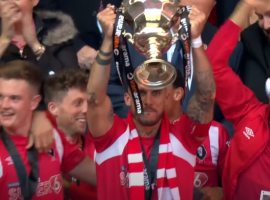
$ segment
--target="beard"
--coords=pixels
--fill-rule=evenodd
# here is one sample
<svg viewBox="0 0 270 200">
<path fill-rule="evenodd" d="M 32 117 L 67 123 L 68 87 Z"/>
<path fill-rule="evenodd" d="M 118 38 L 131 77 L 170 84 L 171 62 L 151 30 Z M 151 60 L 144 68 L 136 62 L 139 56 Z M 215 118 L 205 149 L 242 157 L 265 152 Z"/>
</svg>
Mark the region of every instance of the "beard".
<svg viewBox="0 0 270 200">
<path fill-rule="evenodd" d="M 136 114 L 135 110 L 132 110 L 132 116 L 140 125 L 145 126 L 153 126 L 157 124 L 162 118 L 163 114 L 163 112 L 159 113 L 154 109 L 150 107 L 144 107 L 144 112 L 151 112 L 156 113 L 156 117 L 151 119 L 152 118 L 148 118 L 145 114 L 145 113 L 138 115 Z"/>
</svg>

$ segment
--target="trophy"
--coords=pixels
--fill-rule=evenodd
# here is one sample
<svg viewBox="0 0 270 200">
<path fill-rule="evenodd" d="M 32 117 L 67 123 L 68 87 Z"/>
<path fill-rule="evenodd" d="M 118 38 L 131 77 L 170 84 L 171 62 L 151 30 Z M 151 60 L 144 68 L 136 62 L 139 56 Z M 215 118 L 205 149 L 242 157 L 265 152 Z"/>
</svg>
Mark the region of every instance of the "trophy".
<svg viewBox="0 0 270 200">
<path fill-rule="evenodd" d="M 123 0 L 121 8 L 124 16 L 124 21 L 133 29 L 134 33 L 133 35 L 124 31 L 123 35 L 129 37 L 128 41 L 132 43 L 137 51 L 146 57 L 147 60 L 136 68 L 134 72 L 134 80 L 137 84 L 142 86 L 147 89 L 156 90 L 164 88 L 173 83 L 176 78 L 176 69 L 172 64 L 161 59 L 162 55 L 168 51 L 172 44 L 176 41 L 175 37 L 179 34 L 172 35 L 171 29 L 175 24 L 180 16 L 176 14 L 179 7 L 180 0 Z"/>
</svg>

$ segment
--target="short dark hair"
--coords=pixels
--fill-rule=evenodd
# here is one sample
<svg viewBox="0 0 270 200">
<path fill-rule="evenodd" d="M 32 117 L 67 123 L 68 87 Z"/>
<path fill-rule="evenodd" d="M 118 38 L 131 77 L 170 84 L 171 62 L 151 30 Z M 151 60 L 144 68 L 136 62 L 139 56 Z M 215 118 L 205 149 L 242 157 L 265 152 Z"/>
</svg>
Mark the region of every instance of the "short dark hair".
<svg viewBox="0 0 270 200">
<path fill-rule="evenodd" d="M 45 83 L 44 89 L 45 97 L 45 103 L 47 104 L 52 101 L 56 101 L 61 102 L 69 90 L 73 88 L 78 89 L 84 91 L 86 90 L 89 76 L 85 71 L 78 69 L 67 69 L 58 72 L 55 74 L 48 77 Z"/>
<path fill-rule="evenodd" d="M 17 80 L 23 80 L 27 82 L 34 90 L 37 94 L 39 94 L 41 85 L 42 83 L 42 77 L 41 72 L 37 66 L 32 63 L 27 61 L 17 60 L 15 61 L 8 62 L 0 66 L 0 78 L 8 80 L 14 79 Z"/>
<path fill-rule="evenodd" d="M 185 87 L 185 81 L 181 71 L 177 69 L 176 70 L 176 75 L 177 73 L 175 81 L 173 82 L 173 86 L 175 89 L 181 87 L 184 89 Z"/>
</svg>

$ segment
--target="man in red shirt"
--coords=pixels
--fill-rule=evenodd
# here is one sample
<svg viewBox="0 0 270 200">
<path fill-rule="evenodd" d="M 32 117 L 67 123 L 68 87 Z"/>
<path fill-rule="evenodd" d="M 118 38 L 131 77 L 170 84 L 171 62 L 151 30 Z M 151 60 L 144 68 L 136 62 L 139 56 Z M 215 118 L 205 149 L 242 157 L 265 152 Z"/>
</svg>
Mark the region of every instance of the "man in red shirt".
<svg viewBox="0 0 270 200">
<path fill-rule="evenodd" d="M 212 41 L 207 51 L 208 56 L 212 64 L 217 88 L 216 96 L 216 100 L 220 107 L 226 119 L 230 121 L 234 124 L 235 134 L 231 142 L 227 155 L 223 172 L 222 182 L 225 198 L 227 200 L 261 200 L 269 198 L 270 190 L 270 151 L 269 128 L 269 105 L 265 105 L 259 102 L 253 92 L 242 83 L 240 79 L 231 69 L 228 65 L 228 59 L 237 43 L 242 27 L 245 23 L 253 7 L 259 12 L 269 16 L 269 11 L 270 5 L 269 1 L 251 0 L 242 0 L 238 5 L 236 9 L 228 21 L 221 28 Z"/>
<path fill-rule="evenodd" d="M 125 200 L 132 199 L 145 199 L 149 200 L 166 199 L 175 199 L 191 200 L 193 195 L 194 168 L 196 160 L 197 148 L 201 145 L 202 141 L 208 134 L 213 116 L 213 109 L 215 94 L 215 85 L 210 64 L 203 48 L 200 36 L 204 25 L 205 15 L 199 11 L 194 6 L 189 16 L 191 23 L 191 27 L 192 49 L 195 67 L 194 76 L 198 84 L 197 91 L 190 100 L 186 115 L 183 115 L 179 121 L 173 124 L 170 123 L 164 111 L 166 95 L 166 89 L 156 90 L 148 90 L 138 85 L 139 93 L 141 97 L 144 113 L 136 116 L 134 103 L 130 94 L 125 94 L 125 100 L 127 105 L 132 107 L 127 119 L 121 119 L 114 114 L 111 102 L 109 98 L 106 94 L 110 71 L 110 62 L 112 55 L 113 37 L 113 30 L 116 16 L 114 10 L 108 6 L 106 9 L 98 14 L 98 18 L 101 25 L 104 36 L 103 42 L 91 71 L 87 89 L 88 97 L 88 106 L 87 115 L 89 130 L 95 142 L 98 186 L 98 199 L 102 200 L 106 200 L 111 198 Z M 198 43 L 194 43 L 195 38 Z"/>
<path fill-rule="evenodd" d="M 16 199 L 25 199 L 56 200 L 63 199 L 63 195 L 62 178 L 61 173 L 62 171 L 70 175 L 86 182 L 94 185 L 96 181 L 95 174 L 95 167 L 93 161 L 87 159 L 83 153 L 79 151 L 76 145 L 72 145 L 66 141 L 65 137 L 61 131 L 56 128 L 53 129 L 54 139 L 53 148 L 47 153 L 37 153 L 34 148 L 26 150 L 30 128 L 32 121 L 33 111 L 38 105 L 41 98 L 38 94 L 40 89 L 41 81 L 41 75 L 37 67 L 25 61 L 13 61 L 1 66 L 0 71 L 0 119 L 1 123 L 0 160 L 0 189 L 1 199 L 5 200 Z"/>
<path fill-rule="evenodd" d="M 70 143 L 77 144 L 80 150 L 84 152 L 88 157 L 94 160 L 95 149 L 93 141 L 90 137 L 85 135 L 86 129 L 86 123 L 87 99 L 86 88 L 88 79 L 88 75 L 84 71 L 80 70 L 64 70 L 51 76 L 47 79 L 44 87 L 45 95 L 45 101 L 48 107 L 49 112 L 48 115 L 53 118 L 56 122 L 59 129 L 65 134 L 67 139 Z M 76 178 L 68 177 L 64 182 L 64 186 L 67 199 L 78 200 L 92 200 L 97 199 L 96 188 L 85 183 L 75 179 Z"/>
<path fill-rule="evenodd" d="M 196 162 L 194 180 L 194 187 L 204 188 L 200 190 L 206 195 L 216 200 L 221 200 L 223 196 L 222 188 L 219 187 L 219 181 L 221 178 L 226 156 L 230 141 L 230 137 L 227 131 L 224 126 L 217 122 L 213 121 L 209 131 L 209 134 L 200 146 L 197 151 L 197 155 Z M 168 117 L 171 123 L 175 123 L 180 120 L 182 115 L 183 115 L 182 104 L 184 93 L 185 82 L 181 72 L 177 69 L 177 75 L 176 79 L 172 85 L 167 88 L 168 96 L 166 103 L 165 110 Z"/>
</svg>

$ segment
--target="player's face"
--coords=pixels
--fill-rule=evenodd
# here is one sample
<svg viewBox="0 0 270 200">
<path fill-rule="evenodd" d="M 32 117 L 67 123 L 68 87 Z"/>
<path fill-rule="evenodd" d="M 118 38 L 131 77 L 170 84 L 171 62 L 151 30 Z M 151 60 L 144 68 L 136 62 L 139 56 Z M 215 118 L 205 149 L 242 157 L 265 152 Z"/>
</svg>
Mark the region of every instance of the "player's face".
<svg viewBox="0 0 270 200">
<path fill-rule="evenodd" d="M 256 13 L 258 17 L 258 23 L 260 27 L 263 31 L 265 35 L 266 35 L 269 42 L 270 42 L 270 10 L 266 11 L 264 11 L 256 10 Z"/>
<path fill-rule="evenodd" d="M 57 116 L 57 120 L 58 126 L 64 130 L 71 135 L 80 134 L 84 134 L 86 130 L 86 126 L 87 122 L 86 118 L 87 106 L 87 96 L 86 91 L 82 91 L 79 89 L 70 89 L 67 93 L 65 97 L 63 98 L 62 102 L 57 105 L 58 109 Z"/>
<path fill-rule="evenodd" d="M 134 103 L 132 98 L 130 94 L 129 97 L 131 97 L 127 102 L 126 100 L 127 105 L 131 106 L 131 109 L 133 118 L 137 120 L 141 125 L 146 126 L 152 126 L 158 123 L 162 117 L 165 105 L 166 95 L 166 89 L 158 90 L 149 90 L 142 88 L 139 85 L 139 91 L 143 106 L 144 112 L 143 114 L 137 115 L 136 112 Z"/>
<path fill-rule="evenodd" d="M 33 90 L 26 81 L 22 80 L 14 80 L 16 79 L 7 80 L 0 78 L 0 121 L 3 127 L 12 131 L 16 131 L 21 127 L 25 125 L 27 119 L 31 120 L 32 113 L 38 105 L 40 100 L 40 96 L 34 94 Z"/>
</svg>

